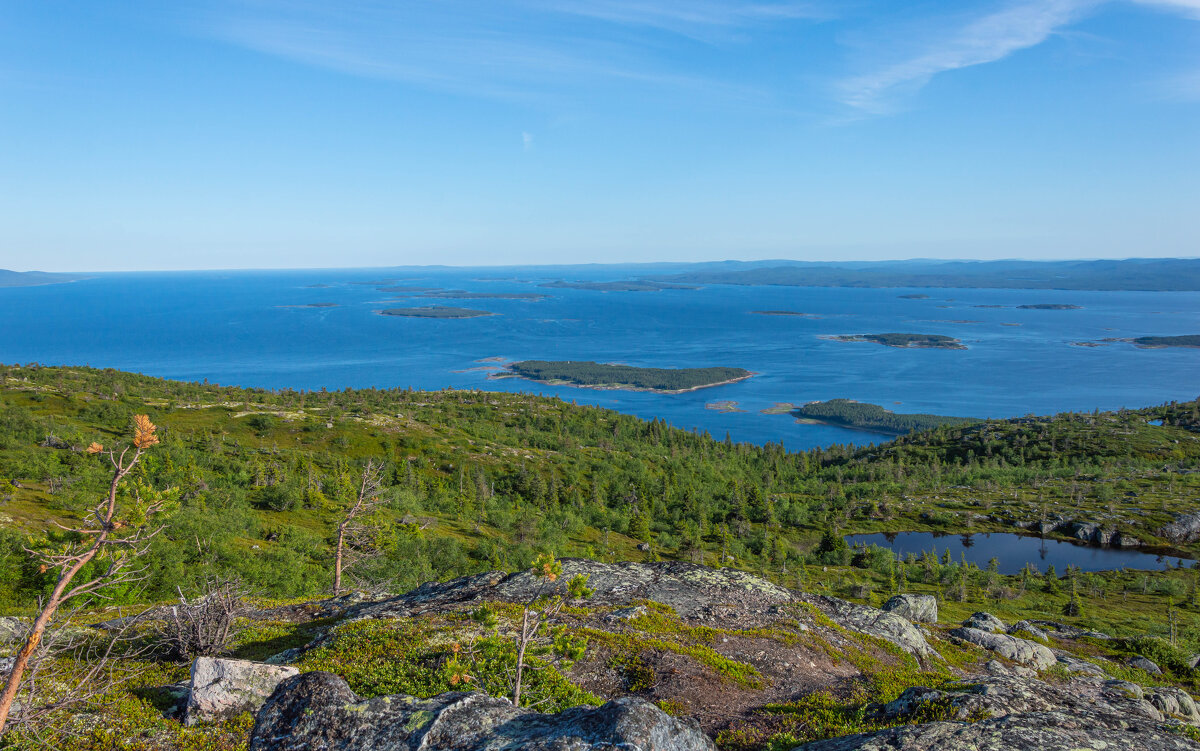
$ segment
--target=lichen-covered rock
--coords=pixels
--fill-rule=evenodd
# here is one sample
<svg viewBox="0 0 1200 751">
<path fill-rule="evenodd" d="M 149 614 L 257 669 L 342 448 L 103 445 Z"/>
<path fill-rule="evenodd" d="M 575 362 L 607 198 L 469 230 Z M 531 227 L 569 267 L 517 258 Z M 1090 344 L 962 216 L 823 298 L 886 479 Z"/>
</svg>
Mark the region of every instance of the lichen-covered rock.
<svg viewBox="0 0 1200 751">
<path fill-rule="evenodd" d="M 1104 670 L 1095 664 L 1063 652 L 1055 652 L 1058 664 L 1070 674 L 1087 675 L 1102 678 L 1106 676 Z"/>
<path fill-rule="evenodd" d="M 614 751 L 618 749 L 649 751 L 713 751 L 713 743 L 693 724 L 673 718 L 655 706 L 638 698 L 625 698 L 597 707 L 575 707 L 554 715 L 541 714 L 481 693 L 450 692 L 424 700 L 402 695 L 385 696 L 362 701 L 342 679 L 329 673 L 311 672 L 283 681 L 258 714 L 250 743 L 251 751 L 496 751 L 503 749 L 527 749 L 531 751 Z"/>
<path fill-rule="evenodd" d="M 1184 690 L 1171 687 L 1154 688 L 1147 694 L 1146 699 L 1165 716 L 1174 718 L 1194 725 L 1200 723 L 1200 715 L 1195 700 Z"/>
<path fill-rule="evenodd" d="M 1176 514 L 1174 520 L 1160 528 L 1157 532 L 1159 536 L 1175 544 L 1190 542 L 1200 539 L 1200 511 L 1188 514 Z"/>
<path fill-rule="evenodd" d="M 716 569 L 684 562 L 621 563 L 609 564 L 583 559 L 566 558 L 561 560 L 564 572 L 555 583 L 549 583 L 527 571 L 510 574 L 498 571 L 463 577 L 442 583 L 429 582 L 406 594 L 351 609 L 351 617 L 401 617 L 484 600 L 527 602 L 538 594 L 565 594 L 567 583 L 576 575 L 585 574 L 594 593 L 589 599 L 589 605 L 626 606 L 641 598 L 670 606 L 682 617 L 723 617 L 732 613 L 764 613 L 773 607 L 795 601 L 796 594 L 780 586 L 746 572 L 726 568 Z"/>
<path fill-rule="evenodd" d="M 1029 620 L 1023 620 L 1016 623 L 1007 629 L 1007 633 L 1011 635 L 1020 635 L 1020 632 L 1025 632 L 1042 641 L 1047 641 L 1049 638 L 1048 634 L 1037 625 Z"/>
<path fill-rule="evenodd" d="M 884 722 L 904 722 L 916 717 L 938 716 L 953 722 L 936 722 L 817 742 L 800 747 L 806 751 L 1102 751 L 1133 749 L 1140 751 L 1196 751 L 1200 746 L 1170 729 L 1173 722 L 1191 717 L 1186 712 L 1195 705 L 1185 691 L 1158 688 L 1148 701 L 1137 684 L 1080 677 L 1058 686 L 1029 676 L 1026 668 L 1009 669 L 998 663 L 989 663 L 989 676 L 964 680 L 941 689 L 918 687 L 907 689 L 897 700 L 875 707 L 873 720 Z"/>
<path fill-rule="evenodd" d="M 826 596 L 806 595 L 805 599 L 819 608 L 833 621 L 844 628 L 885 640 L 915 656 L 926 657 L 937 655 L 919 629 L 909 620 L 896 614 Z"/>
<path fill-rule="evenodd" d="M 949 632 L 951 636 L 991 651 L 1020 664 L 1030 666 L 1040 670 L 1053 666 L 1058 661 L 1053 652 L 1043 645 L 1027 640 L 1001 633 L 993 633 L 970 627 L 960 627 Z"/>
<path fill-rule="evenodd" d="M 1151 660 L 1141 655 L 1134 655 L 1127 660 L 1127 664 L 1132 667 L 1137 668 L 1154 675 L 1162 675 L 1161 667 Z"/>
<path fill-rule="evenodd" d="M 962 622 L 962 626 L 988 632 L 999 633 L 1003 633 L 1008 629 L 1003 621 L 997 617 L 987 612 L 976 612 Z"/>
<path fill-rule="evenodd" d="M 855 735 L 810 743 L 800 747 L 796 751 L 1111 751 L 1133 749 L 1140 751 L 1198 751 L 1200 745 L 1161 725 L 1128 725 L 1115 716 L 1100 725 L 1093 715 L 1074 715 L 1057 712 L 1040 712 L 1004 716 L 970 724 L 943 722 L 892 728 L 875 733 Z"/>
<path fill-rule="evenodd" d="M 1059 638 L 1074 639 L 1085 637 L 1108 640 L 1114 638 L 1104 633 L 1080 628 L 1054 621 L 1041 619 L 1031 619 L 1019 622 L 1032 625 L 1051 636 Z"/>
<path fill-rule="evenodd" d="M 1142 543 L 1138 538 L 1126 532 L 1118 532 L 1111 538 L 1111 544 L 1116 547 L 1125 548 L 1141 547 Z"/>
<path fill-rule="evenodd" d="M 284 679 L 299 674 L 296 668 L 247 661 L 202 657 L 196 659 L 191 668 L 190 690 L 185 711 L 185 724 L 189 725 L 228 718 L 244 712 L 257 710 Z"/>
<path fill-rule="evenodd" d="M 916 623 L 936 623 L 938 618 L 937 599 L 933 595 L 901 594 L 892 597 L 883 604 L 882 610 L 896 614 Z"/>
<path fill-rule="evenodd" d="M 28 629 L 28 622 L 21 618 L 9 616 L 4 616 L 0 618 L 0 645 L 5 645 L 16 642 L 24 637 Z"/>
</svg>

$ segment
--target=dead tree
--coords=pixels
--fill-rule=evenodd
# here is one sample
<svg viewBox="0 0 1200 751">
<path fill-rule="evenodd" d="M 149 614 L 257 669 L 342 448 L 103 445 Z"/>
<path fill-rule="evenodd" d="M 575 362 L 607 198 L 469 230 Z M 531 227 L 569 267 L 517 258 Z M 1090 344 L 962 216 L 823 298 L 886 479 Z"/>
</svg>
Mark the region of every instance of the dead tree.
<svg viewBox="0 0 1200 751">
<path fill-rule="evenodd" d="M 248 592 L 237 578 L 210 577 L 205 580 L 199 595 L 190 600 L 179 591 L 180 602 L 166 610 L 158 626 L 158 642 L 169 650 L 172 656 L 189 662 L 200 656 L 216 657 L 226 653 L 239 629 L 238 620 L 250 614 L 253 610 L 247 603 Z"/>
<path fill-rule="evenodd" d="M 88 595 L 101 596 L 103 589 L 144 579 L 145 568 L 134 568 L 130 565 L 147 551 L 150 541 L 163 528 L 150 523 L 156 513 L 162 510 L 170 494 L 156 492 L 137 486 L 125 496 L 119 497 L 123 482 L 149 448 L 159 442 L 155 426 L 145 414 L 134 417 L 134 438 L 131 446 L 107 450 L 95 441 L 86 449 L 89 454 L 106 456 L 114 469 L 107 496 L 85 519 L 79 528 L 62 527 L 74 540 L 58 551 L 27 551 L 40 561 L 43 570 L 57 570 L 59 578 L 31 626 L 25 643 L 17 654 L 0 697 L 0 735 L 4 732 L 10 711 L 22 684 L 23 675 L 55 614 L 65 602 Z M 75 576 L 94 560 L 108 564 L 90 580 L 74 583 Z"/>
<path fill-rule="evenodd" d="M 354 499 L 347 507 L 337 529 L 335 551 L 333 593 L 335 597 L 342 593 L 343 571 L 369 555 L 375 549 L 374 536 L 376 529 L 367 521 L 382 502 L 379 496 L 382 485 L 382 464 L 369 459 L 362 471 L 358 490 Z"/>
</svg>

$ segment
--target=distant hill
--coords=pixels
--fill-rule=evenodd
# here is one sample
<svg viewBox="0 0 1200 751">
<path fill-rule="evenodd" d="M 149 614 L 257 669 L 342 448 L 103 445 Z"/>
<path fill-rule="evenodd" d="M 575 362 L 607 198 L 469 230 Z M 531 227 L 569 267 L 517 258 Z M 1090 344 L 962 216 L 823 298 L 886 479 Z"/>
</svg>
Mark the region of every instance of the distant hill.
<svg viewBox="0 0 1200 751">
<path fill-rule="evenodd" d="M 966 288 L 1163 291 L 1200 291 L 1200 259 L 1126 259 L 1120 260 L 1036 262 L 1030 261 L 963 261 L 941 262 L 917 261 L 884 262 L 873 264 L 833 264 L 787 265 L 746 269 L 702 271 L 654 277 L 658 280 L 678 283 L 795 286 L 891 288 Z"/>
<path fill-rule="evenodd" d="M 78 274 L 54 273 L 36 271 L 22 272 L 0 269 L 0 287 L 10 287 L 33 286 L 63 283 L 79 280 L 87 277 Z"/>
</svg>

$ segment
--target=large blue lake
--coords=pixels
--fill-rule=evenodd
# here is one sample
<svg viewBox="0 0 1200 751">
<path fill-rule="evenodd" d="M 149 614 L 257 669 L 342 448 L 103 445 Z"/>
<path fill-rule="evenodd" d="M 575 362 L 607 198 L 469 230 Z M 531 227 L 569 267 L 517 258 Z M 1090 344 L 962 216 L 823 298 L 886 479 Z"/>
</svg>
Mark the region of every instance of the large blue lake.
<svg viewBox="0 0 1200 751">
<path fill-rule="evenodd" d="M 1200 293 L 881 289 L 709 286 L 696 290 L 617 292 L 538 288 L 537 283 L 558 279 L 623 279 L 645 270 L 595 269 L 435 269 L 109 274 L 69 284 L 0 289 L 0 363 L 90 364 L 159 376 L 249 386 L 307 389 L 357 387 L 472 388 L 543 393 L 606 407 L 742 441 L 781 441 L 790 448 L 886 440 L 870 433 L 795 423 L 791 416 L 762 414 L 772 404 L 844 397 L 877 403 L 895 411 L 990 417 L 1143 406 L 1200 394 L 1200 349 L 1140 350 L 1125 342 L 1087 349 L 1070 343 L 1122 336 L 1200 334 Z M 603 360 L 655 367 L 739 366 L 760 374 L 741 383 L 675 395 L 549 387 L 517 380 L 488 380 L 481 358 Z M 884 332 L 936 333 L 962 338 L 968 350 L 904 350 L 867 343 L 840 343 L 819 336 Z M 544 293 L 546 299 L 403 300 L 363 282 L 388 280 L 393 284 L 500 293 Z M 457 321 L 379 316 L 373 310 L 431 303 L 485 309 L 500 314 Z M 1044 303 L 1078 304 L 1080 310 L 1026 310 L 1015 306 Z M 723 413 L 706 408 L 706 403 L 735 400 L 742 412 Z M 755 315 L 754 310 L 807 312 L 811 317 Z M 283 307 L 337 302 L 330 308 Z M 902 299 L 912 293 L 928 294 L 929 299 Z"/>
</svg>

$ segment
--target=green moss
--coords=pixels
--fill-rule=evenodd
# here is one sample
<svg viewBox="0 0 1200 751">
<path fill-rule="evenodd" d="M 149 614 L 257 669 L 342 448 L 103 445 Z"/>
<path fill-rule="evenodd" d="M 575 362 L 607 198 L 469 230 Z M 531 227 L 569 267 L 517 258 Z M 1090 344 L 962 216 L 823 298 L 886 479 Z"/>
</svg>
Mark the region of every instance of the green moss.
<svg viewBox="0 0 1200 751">
<path fill-rule="evenodd" d="M 355 692 L 365 697 L 400 693 L 425 698 L 448 691 L 475 688 L 495 696 L 508 696 L 511 692 L 509 680 L 516 668 L 516 649 L 511 641 L 495 636 L 477 637 L 466 629 L 466 620 L 460 617 L 447 624 L 411 619 L 386 621 L 366 620 L 349 623 L 336 629 L 331 643 L 307 653 L 298 666 L 303 670 L 324 670 L 342 676 Z M 526 682 L 522 693 L 527 702 L 543 711 L 552 712 L 582 704 L 600 704 L 603 699 L 572 685 L 547 658 L 548 648 L 538 646 L 527 659 Z"/>
</svg>

